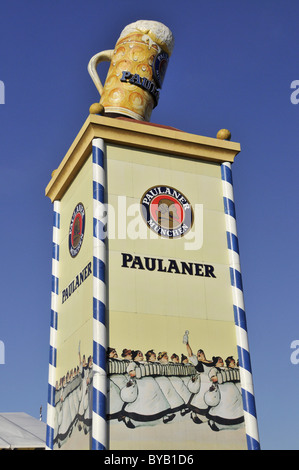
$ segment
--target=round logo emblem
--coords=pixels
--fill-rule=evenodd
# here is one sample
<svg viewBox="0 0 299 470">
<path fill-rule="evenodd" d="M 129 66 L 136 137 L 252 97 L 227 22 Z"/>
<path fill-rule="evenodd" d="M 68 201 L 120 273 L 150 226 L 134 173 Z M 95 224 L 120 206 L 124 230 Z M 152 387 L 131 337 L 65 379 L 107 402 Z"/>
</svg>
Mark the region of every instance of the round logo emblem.
<svg viewBox="0 0 299 470">
<path fill-rule="evenodd" d="M 83 242 L 85 226 L 85 212 L 83 204 L 79 203 L 75 208 L 73 212 L 69 229 L 69 251 L 72 257 L 75 257 L 79 252 Z"/>
<path fill-rule="evenodd" d="M 190 229 L 193 223 L 193 211 L 190 203 L 186 197 L 178 190 L 169 186 L 154 186 L 146 191 L 142 197 L 141 201 L 142 215 L 149 228 L 164 238 L 176 238 L 184 236 Z"/>
<path fill-rule="evenodd" d="M 155 58 L 152 66 L 154 78 L 159 88 L 161 88 L 163 83 L 166 71 L 168 64 L 169 57 L 167 53 L 165 52 L 160 52 Z"/>
</svg>

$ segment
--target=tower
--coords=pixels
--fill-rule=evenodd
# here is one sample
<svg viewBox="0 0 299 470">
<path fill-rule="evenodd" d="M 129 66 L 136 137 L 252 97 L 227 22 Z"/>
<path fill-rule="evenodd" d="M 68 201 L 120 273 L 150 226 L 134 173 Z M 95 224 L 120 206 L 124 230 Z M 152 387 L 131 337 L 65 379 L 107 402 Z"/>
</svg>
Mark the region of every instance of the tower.
<svg viewBox="0 0 299 470">
<path fill-rule="evenodd" d="M 113 52 L 107 51 L 94 57 L 88 69 L 96 84 L 95 66 L 103 59 L 112 61 L 104 88 L 100 83 L 101 103 L 90 108 L 91 112 L 58 168 L 54 172 L 45 192 L 54 207 L 48 422 L 47 448 L 94 449 L 222 449 L 258 449 L 259 445 L 239 256 L 231 167 L 241 145 L 230 141 L 227 131 L 221 131 L 216 139 L 191 134 L 172 128 L 149 123 L 150 112 L 157 102 L 173 40 L 167 29 L 163 37 L 163 27 L 141 23 L 124 30 Z M 128 60 L 124 70 L 119 57 L 130 53 L 135 70 Z M 145 60 L 143 54 L 152 47 L 156 50 Z"/>
</svg>

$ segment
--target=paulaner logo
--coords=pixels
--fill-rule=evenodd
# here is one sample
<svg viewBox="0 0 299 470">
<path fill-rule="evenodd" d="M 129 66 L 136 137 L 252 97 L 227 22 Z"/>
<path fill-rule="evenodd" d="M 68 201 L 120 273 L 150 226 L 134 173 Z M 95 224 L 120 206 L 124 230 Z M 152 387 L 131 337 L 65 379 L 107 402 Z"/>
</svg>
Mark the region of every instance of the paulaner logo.
<svg viewBox="0 0 299 470">
<path fill-rule="evenodd" d="M 68 287 L 62 290 L 62 304 L 67 300 L 69 299 L 71 295 L 75 292 L 76 289 L 80 287 L 83 282 L 87 279 L 92 272 L 92 268 L 91 261 L 72 281 L 68 286 Z"/>
<path fill-rule="evenodd" d="M 79 203 L 75 208 L 73 212 L 69 229 L 69 251 L 72 257 L 75 257 L 79 252 L 83 242 L 85 226 L 85 212 L 83 204 Z"/>
<path fill-rule="evenodd" d="M 164 238 L 176 238 L 184 236 L 191 229 L 193 222 L 193 211 L 190 203 L 186 197 L 178 190 L 169 186 L 154 186 L 145 192 L 141 199 L 141 203 L 142 215 L 149 228 Z"/>
<path fill-rule="evenodd" d="M 159 88 L 161 88 L 163 83 L 168 63 L 169 57 L 167 53 L 165 52 L 161 52 L 155 57 L 152 68 L 153 70 L 153 75 L 157 84 Z"/>
<path fill-rule="evenodd" d="M 155 106 L 157 106 L 159 99 L 159 91 L 156 86 L 154 82 L 149 80 L 145 77 L 140 77 L 140 75 L 136 74 L 133 75 L 131 72 L 127 71 L 123 71 L 122 76 L 120 80 L 122 82 L 127 82 L 131 84 L 139 87 L 149 92 L 153 97 L 155 102 Z"/>
</svg>

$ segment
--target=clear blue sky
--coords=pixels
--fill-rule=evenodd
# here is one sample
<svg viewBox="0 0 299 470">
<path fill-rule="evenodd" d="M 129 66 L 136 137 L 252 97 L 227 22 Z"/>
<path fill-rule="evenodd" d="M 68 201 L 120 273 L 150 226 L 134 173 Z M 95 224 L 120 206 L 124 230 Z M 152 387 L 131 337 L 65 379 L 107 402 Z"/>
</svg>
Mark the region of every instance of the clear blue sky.
<svg viewBox="0 0 299 470">
<path fill-rule="evenodd" d="M 113 0 L 106 2 L 98 0 L 0 0 L 0 79 L 5 85 L 5 104 L 0 106 L 1 284 L 0 339 L 5 344 L 6 362 L 0 366 L 0 412 L 24 411 L 38 418 L 40 405 L 46 420 L 49 341 L 52 237 L 52 203 L 43 195 L 52 173 L 59 164 L 87 117 L 90 104 L 98 100 L 98 94 L 87 72 L 88 61 L 96 52 L 113 48 L 123 26 L 139 19 L 163 21 L 173 31 L 176 43 L 167 71 L 158 107 L 153 112 L 151 121 L 213 138 L 220 128 L 229 128 L 233 141 L 240 142 L 242 150 L 233 164 L 234 185 L 245 300 L 261 445 L 265 449 L 299 449 L 298 423 L 299 417 L 299 366 L 291 362 L 291 342 L 299 339 L 298 316 L 298 254 L 299 106 L 291 103 L 291 82 L 299 79 L 298 56 L 298 28 L 299 4 L 297 0 L 206 1 L 198 0 L 152 0 L 148 2 Z"/>
</svg>

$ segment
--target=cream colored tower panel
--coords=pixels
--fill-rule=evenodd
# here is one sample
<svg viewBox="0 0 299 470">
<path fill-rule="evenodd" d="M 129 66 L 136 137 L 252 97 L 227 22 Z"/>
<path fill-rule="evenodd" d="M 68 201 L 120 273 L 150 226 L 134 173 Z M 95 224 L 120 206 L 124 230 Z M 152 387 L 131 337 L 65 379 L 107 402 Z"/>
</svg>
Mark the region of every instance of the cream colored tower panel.
<svg viewBox="0 0 299 470">
<path fill-rule="evenodd" d="M 46 193 L 60 213 L 59 267 L 54 263 L 54 273 L 59 277 L 59 288 L 55 297 L 58 319 L 51 331 L 51 341 L 55 336 L 50 363 L 50 423 L 61 421 L 64 400 L 53 400 L 53 377 L 60 381 L 75 365 L 79 353 L 94 362 L 89 380 L 89 400 L 93 399 L 90 428 L 79 426 L 75 419 L 71 439 L 66 432 L 60 434 L 60 445 L 89 447 L 92 439 L 94 447 L 98 449 L 99 423 L 103 424 L 105 449 L 246 449 L 248 439 L 248 413 L 243 408 L 242 397 L 248 386 L 245 366 L 236 364 L 243 342 L 238 335 L 244 323 L 236 326 L 235 312 L 242 316 L 242 306 L 235 294 L 232 273 L 239 273 L 232 266 L 237 257 L 231 250 L 236 232 L 227 222 L 234 220 L 231 201 L 232 193 L 225 189 L 230 180 L 230 166 L 240 149 L 239 144 L 190 134 L 166 127 L 119 119 L 90 115 L 47 186 Z M 102 307 L 105 313 L 100 319 L 95 313 L 95 287 L 99 284 L 97 277 L 100 267 L 104 292 Z M 95 259 L 101 243 L 106 255 L 99 265 Z M 103 240 L 96 240 L 98 227 L 96 217 L 100 217 Z M 49 442 L 59 434 L 49 425 Z M 94 165 L 101 163 L 100 173 L 95 177 Z M 101 142 L 101 149 L 94 150 L 96 140 Z M 83 213 L 85 222 L 83 239 L 79 242 L 83 227 Z M 70 250 L 70 236 L 73 243 L 75 257 Z M 99 369 L 102 388 L 97 388 Z M 99 350 L 101 355 L 102 369 L 98 365 Z M 75 227 L 74 220 L 78 226 L 79 239 Z"/>
</svg>

